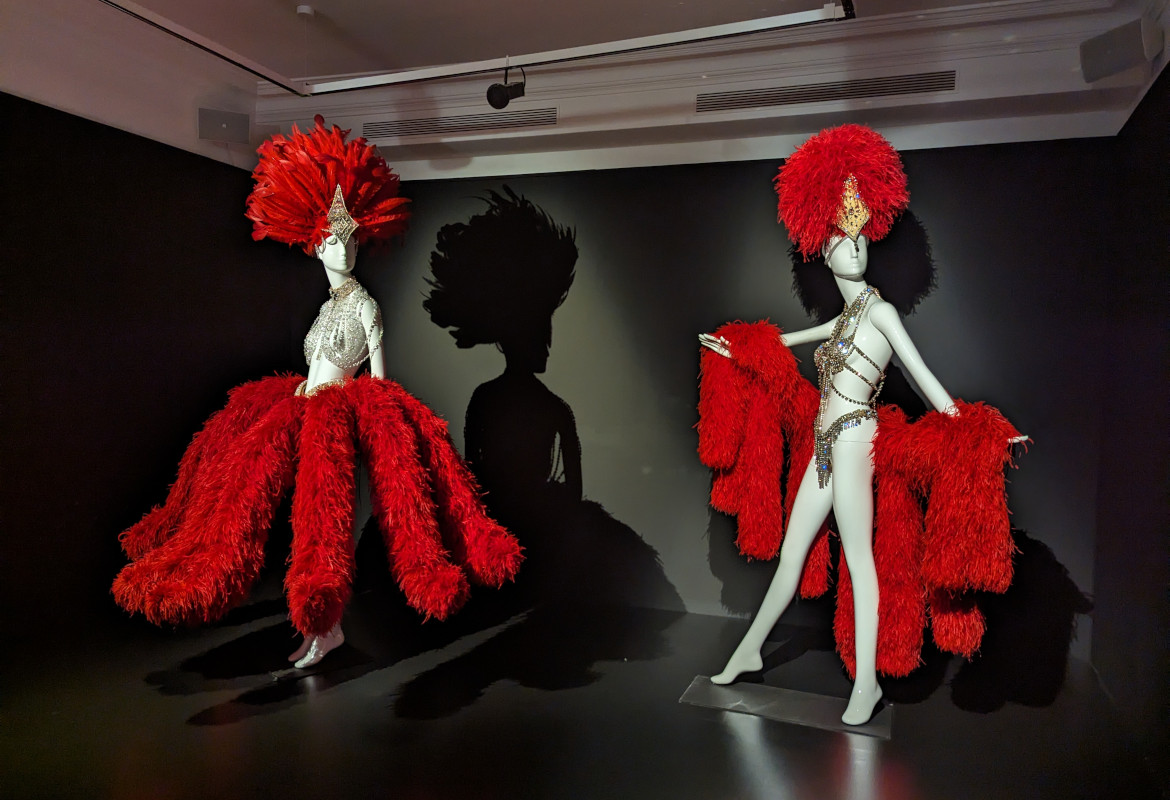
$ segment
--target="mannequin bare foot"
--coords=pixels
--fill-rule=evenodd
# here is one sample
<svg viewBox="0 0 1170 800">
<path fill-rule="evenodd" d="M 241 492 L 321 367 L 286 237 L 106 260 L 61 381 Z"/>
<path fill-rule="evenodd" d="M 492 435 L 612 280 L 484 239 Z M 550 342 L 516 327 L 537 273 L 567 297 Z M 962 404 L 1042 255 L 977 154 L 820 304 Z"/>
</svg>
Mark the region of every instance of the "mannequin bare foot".
<svg viewBox="0 0 1170 800">
<path fill-rule="evenodd" d="M 737 649 L 733 654 L 722 672 L 710 678 L 711 682 L 718 685 L 725 685 L 733 683 L 741 674 L 760 671 L 763 666 L 759 651 L 742 653 Z"/>
<path fill-rule="evenodd" d="M 841 718 L 843 723 L 849 725 L 861 725 L 867 723 L 873 715 L 875 707 L 882 697 L 882 690 L 876 683 L 870 688 L 865 688 L 854 685 L 847 708 Z"/>
<path fill-rule="evenodd" d="M 344 643 L 344 634 L 338 624 L 325 635 L 306 638 L 306 642 L 297 650 L 302 656 L 295 661 L 294 666 L 299 670 L 316 664 L 329 652 Z"/>
<path fill-rule="evenodd" d="M 286 659 L 290 662 L 295 662 L 304 657 L 308 650 L 314 637 L 305 636 L 303 639 L 299 647 Z"/>
</svg>

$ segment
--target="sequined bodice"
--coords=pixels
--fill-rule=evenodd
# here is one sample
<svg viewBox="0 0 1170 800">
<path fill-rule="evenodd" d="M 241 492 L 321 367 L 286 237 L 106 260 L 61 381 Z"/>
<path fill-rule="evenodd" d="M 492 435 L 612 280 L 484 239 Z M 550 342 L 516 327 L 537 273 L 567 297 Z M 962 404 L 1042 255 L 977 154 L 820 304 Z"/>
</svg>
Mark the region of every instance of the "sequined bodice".
<svg viewBox="0 0 1170 800">
<path fill-rule="evenodd" d="M 347 373 L 351 373 L 380 346 L 382 328 L 380 310 L 376 303 L 352 276 L 338 288 L 330 290 L 330 299 L 323 305 L 304 342 L 304 352 L 307 364 L 312 365 L 314 358 L 323 358 Z M 367 302 L 374 304 L 374 322 L 370 331 L 366 330 L 361 317 L 361 310 Z"/>
</svg>

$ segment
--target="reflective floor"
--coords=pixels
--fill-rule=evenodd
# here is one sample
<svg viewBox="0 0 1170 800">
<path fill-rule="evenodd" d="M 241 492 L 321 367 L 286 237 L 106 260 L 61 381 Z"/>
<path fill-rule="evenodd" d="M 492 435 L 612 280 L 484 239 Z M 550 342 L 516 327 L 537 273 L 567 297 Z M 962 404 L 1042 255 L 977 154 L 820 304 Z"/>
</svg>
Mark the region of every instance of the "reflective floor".
<svg viewBox="0 0 1170 800">
<path fill-rule="evenodd" d="M 3 654 L 0 717 L 0 795 L 10 798 L 328 798 L 790 798 L 872 800 L 879 798 L 1141 798 L 1158 796 L 1137 757 L 1130 751 L 1090 671 L 1075 663 L 1053 702 L 1040 708 L 1004 701 L 994 710 L 964 711 L 958 661 L 929 658 L 921 677 L 888 688 L 897 699 L 890 740 L 809 728 L 677 702 L 697 674 L 711 675 L 746 627 L 743 621 L 667 612 L 568 609 L 511 614 L 504 606 L 473 602 L 453 623 L 421 625 L 390 597 L 357 597 L 346 620 L 347 643 L 311 672 L 290 671 L 283 659 L 296 646 L 279 598 L 258 601 L 212 629 L 172 632 L 156 630 L 139 621 L 111 619 L 108 630 L 91 629 L 53 650 L 33 648 Z M 849 688 L 834 657 L 815 631 L 780 628 L 767 679 L 773 685 L 843 697 Z"/>
</svg>

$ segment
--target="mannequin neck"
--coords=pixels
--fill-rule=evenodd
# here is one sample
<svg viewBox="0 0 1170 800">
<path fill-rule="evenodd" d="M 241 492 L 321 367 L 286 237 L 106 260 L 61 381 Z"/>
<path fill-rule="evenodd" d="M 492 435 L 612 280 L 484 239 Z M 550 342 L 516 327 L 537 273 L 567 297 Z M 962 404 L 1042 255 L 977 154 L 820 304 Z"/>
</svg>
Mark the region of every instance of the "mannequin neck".
<svg viewBox="0 0 1170 800">
<path fill-rule="evenodd" d="M 331 289 L 336 289 L 343 285 L 348 279 L 352 277 L 352 271 L 344 272 L 339 272 L 326 268 L 325 270 Z"/>
<path fill-rule="evenodd" d="M 869 288 L 863 276 L 855 280 L 841 277 L 834 275 L 834 280 L 847 306 L 862 292 Z"/>
</svg>

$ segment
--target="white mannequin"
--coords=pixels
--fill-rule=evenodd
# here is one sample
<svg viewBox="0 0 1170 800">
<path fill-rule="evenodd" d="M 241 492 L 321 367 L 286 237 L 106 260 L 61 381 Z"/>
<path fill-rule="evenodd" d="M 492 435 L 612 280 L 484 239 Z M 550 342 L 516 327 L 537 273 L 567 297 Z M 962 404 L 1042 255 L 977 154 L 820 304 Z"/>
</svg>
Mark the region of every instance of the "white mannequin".
<svg viewBox="0 0 1170 800">
<path fill-rule="evenodd" d="M 799 487 L 782 545 L 776 573 L 753 622 L 721 673 L 710 678 L 713 683 L 727 685 L 744 673 L 762 670 L 761 648 L 767 636 L 795 595 L 810 546 L 831 509 L 836 515 L 843 551 L 853 584 L 856 652 L 856 678 L 842 722 L 853 726 L 867 723 L 883 693 L 876 680 L 876 651 L 879 593 L 872 551 L 873 523 L 873 477 L 872 442 L 878 424 L 872 418 L 842 432 L 832 447 L 832 471 L 827 486 L 819 488 L 814 459 L 808 465 Z M 894 352 L 933 407 L 945 413 L 957 413 L 953 400 L 929 370 L 909 338 L 893 305 L 874 296 L 867 304 L 855 331 L 854 345 L 884 370 Z M 823 251 L 846 306 L 866 289 L 867 239 L 861 235 L 855 243 L 841 235 L 828 240 Z M 845 369 L 832 378 L 834 387 L 846 396 L 864 401 L 871 397 L 872 387 Z M 786 346 L 825 340 L 831 335 L 835 321 L 781 336 Z M 826 429 L 838 417 L 857 408 L 832 392 L 823 422 Z M 705 334 L 699 336 L 701 344 L 727 357 L 732 356 L 726 339 Z M 848 363 L 874 380 L 874 368 L 859 358 Z"/>
<path fill-rule="evenodd" d="M 356 259 L 357 242 L 352 236 L 344 246 L 336 235 L 330 232 L 314 251 L 324 266 L 331 288 L 337 289 L 350 278 Z M 339 623 L 324 636 L 305 637 L 301 645 L 288 659 L 297 669 L 315 665 L 329 652 L 344 643 L 344 636 Z M 384 378 L 383 349 L 374 347 L 381 339 L 382 332 L 374 302 L 370 299 L 362 307 L 360 313 L 370 349 L 369 359 L 371 376 L 378 378 Z M 304 393 L 309 394 L 318 386 L 333 380 L 353 378 L 360 365 L 344 371 L 321 355 L 322 342 L 319 342 L 309 367 Z M 359 466 L 357 470 L 358 487 L 354 520 L 355 548 L 362 530 L 372 514 L 365 471 Z"/>
</svg>

